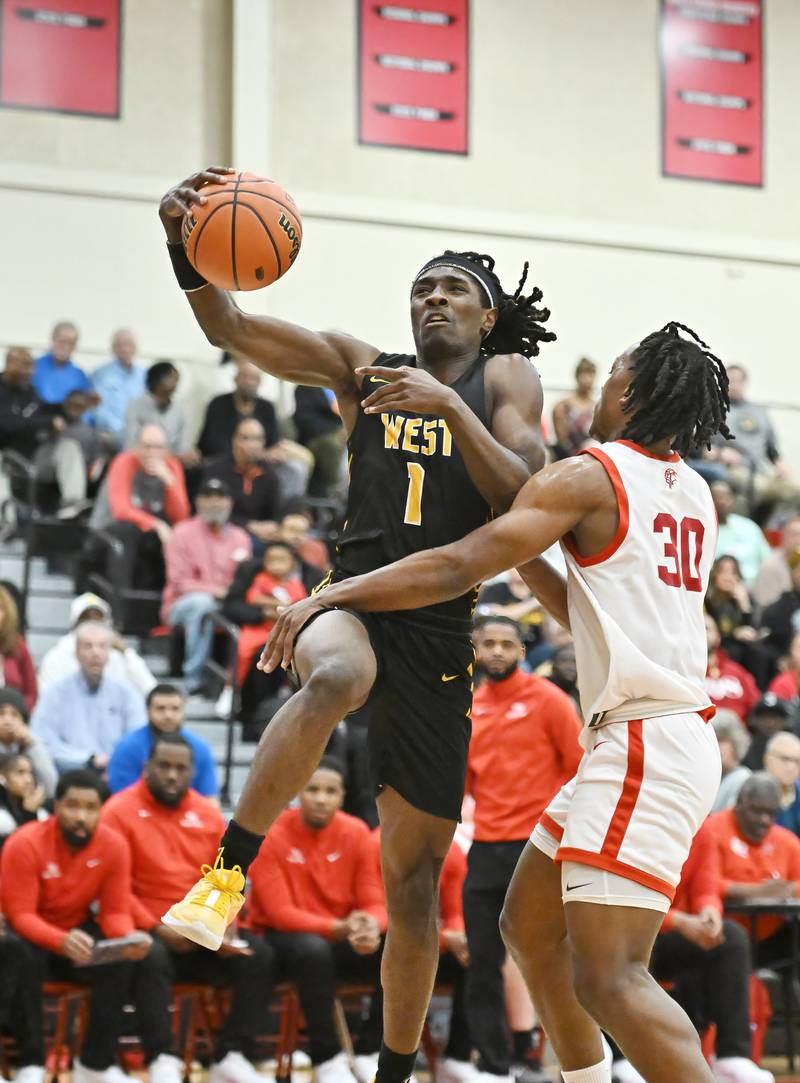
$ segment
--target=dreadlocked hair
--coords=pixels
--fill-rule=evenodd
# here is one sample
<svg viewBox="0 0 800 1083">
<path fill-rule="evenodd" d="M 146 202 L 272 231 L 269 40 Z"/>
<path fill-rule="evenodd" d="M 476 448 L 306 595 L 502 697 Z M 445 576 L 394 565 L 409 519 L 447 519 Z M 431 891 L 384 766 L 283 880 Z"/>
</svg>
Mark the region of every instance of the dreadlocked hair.
<svg viewBox="0 0 800 1083">
<path fill-rule="evenodd" d="M 624 411 L 632 414 L 623 433 L 624 437 L 642 445 L 652 444 L 673 436 L 672 448 L 683 456 L 710 445 L 711 438 L 717 434 L 733 440 L 725 421 L 729 408 L 728 376 L 724 364 L 691 328 L 676 322 L 670 322 L 661 329 L 645 337 L 633 352 L 633 374 Z M 691 340 L 681 336 L 681 330 L 691 336 Z"/>
<path fill-rule="evenodd" d="M 519 353 L 529 358 L 539 355 L 539 343 L 556 340 L 556 334 L 542 326 L 550 317 L 550 309 L 534 307 L 543 297 L 542 291 L 536 286 L 527 298 L 522 292 L 528 276 L 529 262 L 525 261 L 518 287 L 513 294 L 506 294 L 494 270 L 495 260 L 490 255 L 473 252 L 455 252 L 448 249 L 444 256 L 456 256 L 480 266 L 495 285 L 500 299 L 497 318 L 493 329 L 483 340 L 480 351 L 482 357 L 500 354 Z"/>
</svg>

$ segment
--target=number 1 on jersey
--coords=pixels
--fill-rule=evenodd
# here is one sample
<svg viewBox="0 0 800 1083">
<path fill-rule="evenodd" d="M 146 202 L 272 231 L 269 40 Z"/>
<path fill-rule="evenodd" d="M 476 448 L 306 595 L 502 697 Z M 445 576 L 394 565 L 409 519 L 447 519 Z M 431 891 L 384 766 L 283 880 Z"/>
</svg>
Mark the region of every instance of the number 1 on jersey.
<svg viewBox="0 0 800 1083">
<path fill-rule="evenodd" d="M 404 523 L 408 525 L 420 526 L 422 521 L 422 513 L 421 504 L 425 473 L 424 467 L 417 463 L 408 462 L 407 467 L 409 482 L 405 512 Z"/>
</svg>

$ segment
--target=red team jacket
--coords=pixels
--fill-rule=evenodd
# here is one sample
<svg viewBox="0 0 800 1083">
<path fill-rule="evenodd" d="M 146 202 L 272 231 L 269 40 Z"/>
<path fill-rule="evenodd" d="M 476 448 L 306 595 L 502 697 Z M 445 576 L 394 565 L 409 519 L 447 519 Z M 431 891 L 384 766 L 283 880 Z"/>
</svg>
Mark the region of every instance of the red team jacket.
<svg viewBox="0 0 800 1083">
<path fill-rule="evenodd" d="M 712 907 L 722 914 L 723 906 L 721 895 L 719 861 L 715 836 L 707 820 L 701 827 L 694 839 L 692 846 L 681 873 L 681 878 L 672 904 L 662 926 L 662 931 L 669 930 L 671 923 L 671 917 L 676 911 L 696 915 L 706 907 Z"/>
<path fill-rule="evenodd" d="M 105 936 L 111 938 L 128 935 L 135 928 L 130 911 L 130 857 L 123 840 L 110 828 L 100 824 L 88 844 L 82 849 L 74 850 L 64 840 L 55 818 L 31 823 L 17 829 L 7 840 L 2 850 L 2 909 L 14 929 L 21 937 L 52 952 L 59 952 L 67 933 L 87 921 L 93 903 L 99 903 L 97 920 Z"/>
</svg>

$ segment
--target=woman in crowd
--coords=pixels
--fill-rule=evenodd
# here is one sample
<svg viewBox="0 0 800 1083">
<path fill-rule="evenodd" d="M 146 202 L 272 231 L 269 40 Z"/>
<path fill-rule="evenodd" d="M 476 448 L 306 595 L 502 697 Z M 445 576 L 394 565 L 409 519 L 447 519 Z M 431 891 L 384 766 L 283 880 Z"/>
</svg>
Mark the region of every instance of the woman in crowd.
<svg viewBox="0 0 800 1083">
<path fill-rule="evenodd" d="M 772 654 L 762 641 L 760 633 L 756 625 L 753 605 L 736 559 L 728 554 L 718 558 L 712 567 L 706 601 L 706 610 L 717 623 L 721 638 L 721 645 L 729 657 L 743 666 L 752 674 L 759 688 L 764 690 L 774 669 Z"/>
<path fill-rule="evenodd" d="M 37 684 L 35 668 L 26 644 L 20 630 L 20 619 L 16 603 L 7 589 L 0 587 L 0 663 L 2 667 L 2 683 L 5 687 L 14 688 L 21 692 L 29 711 L 35 704 L 37 696 Z"/>
<path fill-rule="evenodd" d="M 577 453 L 590 443 L 589 432 L 594 410 L 595 402 L 593 391 L 597 368 L 594 362 L 586 358 L 581 358 L 575 370 L 575 390 L 553 407 L 553 422 L 556 440 L 556 453 L 558 458 L 564 458 Z"/>
</svg>

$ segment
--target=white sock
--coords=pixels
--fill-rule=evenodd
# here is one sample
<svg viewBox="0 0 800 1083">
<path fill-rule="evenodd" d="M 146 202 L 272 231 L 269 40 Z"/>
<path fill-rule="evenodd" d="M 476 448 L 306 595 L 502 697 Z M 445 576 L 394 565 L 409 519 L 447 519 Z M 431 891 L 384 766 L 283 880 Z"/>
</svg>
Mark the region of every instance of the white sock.
<svg viewBox="0 0 800 1083">
<path fill-rule="evenodd" d="M 564 1083 L 612 1083 L 611 1070 L 607 1060 L 605 1059 L 594 1066 L 567 1072 L 562 1072 Z"/>
</svg>

